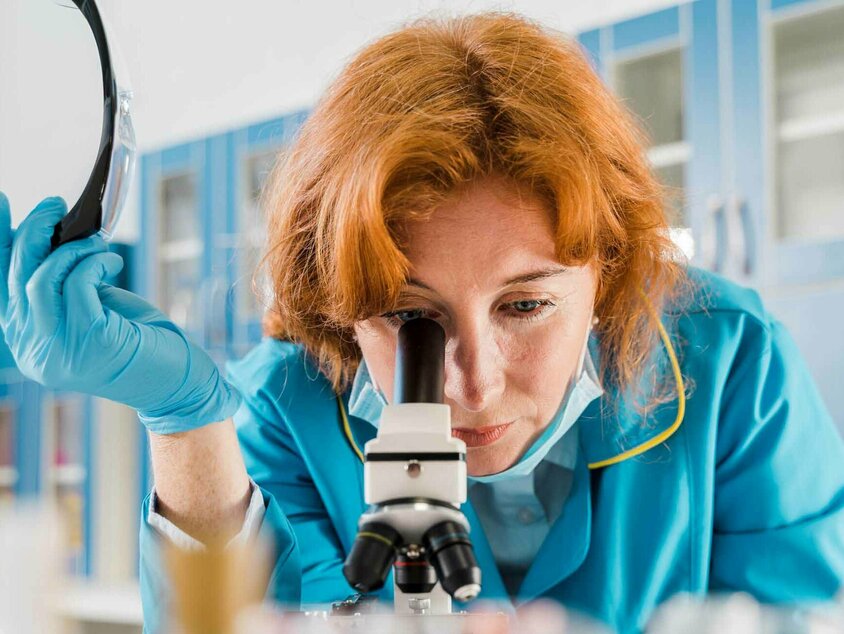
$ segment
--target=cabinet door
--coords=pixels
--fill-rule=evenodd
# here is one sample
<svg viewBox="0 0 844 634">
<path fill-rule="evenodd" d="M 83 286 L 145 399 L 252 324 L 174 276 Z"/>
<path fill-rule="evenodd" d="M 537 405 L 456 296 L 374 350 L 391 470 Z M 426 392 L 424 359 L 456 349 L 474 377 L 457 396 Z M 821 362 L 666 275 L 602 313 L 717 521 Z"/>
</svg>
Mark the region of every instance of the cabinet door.
<svg viewBox="0 0 844 634">
<path fill-rule="evenodd" d="M 736 0 L 733 10 L 733 23 L 742 12 L 750 14 L 737 25 L 737 29 L 757 18 L 761 54 L 760 89 L 764 104 L 763 141 L 766 186 L 762 192 L 767 210 L 763 235 L 767 276 L 764 294 L 771 311 L 786 324 L 807 360 L 808 366 L 838 426 L 844 433 L 844 401 L 841 389 L 841 377 L 844 372 L 844 336 L 840 335 L 839 317 L 844 311 L 844 37 L 844 2 L 839 0 L 759 0 L 758 17 Z M 748 73 L 743 60 L 736 60 L 736 74 Z"/>
<path fill-rule="evenodd" d="M 76 575 L 86 575 L 90 572 L 91 509 L 94 501 L 91 497 L 91 435 L 92 397 L 81 394 L 43 390 L 42 411 L 42 495 L 55 505 L 61 517 L 64 529 L 62 551 L 66 572 Z"/>
<path fill-rule="evenodd" d="M 204 277 L 205 247 L 202 210 L 206 205 L 205 148 L 203 143 L 192 143 L 142 157 L 142 207 L 141 228 L 143 257 L 138 262 L 138 292 L 145 296 L 199 343 L 202 339 L 201 288 Z"/>
<path fill-rule="evenodd" d="M 718 196 L 721 186 L 719 123 L 717 50 L 717 35 L 715 23 L 716 0 L 702 0 L 666 9 L 581 34 L 578 39 L 593 59 L 602 77 L 638 119 L 649 135 L 648 156 L 655 171 L 668 191 L 665 202 L 672 226 L 672 238 L 695 264 L 717 270 L 723 266 L 724 256 L 719 250 L 719 234 L 723 227 L 718 215 L 724 205 Z"/>
<path fill-rule="evenodd" d="M 261 319 L 269 301 L 268 281 L 256 271 L 266 247 L 267 228 L 265 214 L 272 212 L 261 207 L 261 198 L 266 180 L 275 164 L 283 158 L 285 148 L 298 131 L 308 113 L 302 111 L 233 132 L 230 158 L 232 185 L 232 204 L 230 208 L 228 241 L 230 248 L 229 287 L 231 291 L 228 305 L 232 325 L 230 354 L 240 356 L 261 339 Z"/>
<path fill-rule="evenodd" d="M 0 383 L 0 507 L 15 500 L 19 480 L 20 442 L 19 400 L 20 394 L 18 377 L 15 370 L 2 370 L 5 379 Z"/>
<path fill-rule="evenodd" d="M 844 37 L 844 1 L 769 0 L 762 3 L 760 24 L 762 93 L 768 106 L 766 117 L 767 188 L 765 192 L 770 210 L 766 235 L 770 253 L 771 283 L 777 286 L 844 281 Z M 743 2 L 734 2 L 734 14 L 741 15 Z M 739 64 L 745 60 L 736 60 L 737 73 L 747 72 Z"/>
<path fill-rule="evenodd" d="M 41 435 L 42 431 L 41 418 L 42 409 L 41 404 L 43 389 L 40 385 L 23 377 L 15 367 L 2 369 L 4 392 L 14 412 L 15 462 L 15 494 L 29 499 L 40 494 L 42 486 L 41 461 Z"/>
</svg>

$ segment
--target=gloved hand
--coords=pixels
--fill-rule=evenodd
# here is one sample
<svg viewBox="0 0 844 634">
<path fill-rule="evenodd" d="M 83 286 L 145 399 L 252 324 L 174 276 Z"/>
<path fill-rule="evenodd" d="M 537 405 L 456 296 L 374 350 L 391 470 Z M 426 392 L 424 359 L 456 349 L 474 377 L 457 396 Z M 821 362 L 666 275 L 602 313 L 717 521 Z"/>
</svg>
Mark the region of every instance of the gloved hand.
<svg viewBox="0 0 844 634">
<path fill-rule="evenodd" d="M 125 404 L 137 410 L 141 421 L 153 432 L 164 434 L 185 431 L 229 418 L 239 407 L 240 395 L 222 376 L 208 354 L 188 340 L 183 332 L 157 309 L 133 293 L 104 284 L 104 278 L 119 273 L 124 263 L 120 256 L 109 251 L 99 235 L 71 242 L 49 252 L 53 227 L 68 210 L 62 198 L 48 198 L 41 202 L 13 233 L 8 199 L 0 192 L 0 323 L 7 343 L 22 374 L 48 387 L 88 393 Z"/>
</svg>

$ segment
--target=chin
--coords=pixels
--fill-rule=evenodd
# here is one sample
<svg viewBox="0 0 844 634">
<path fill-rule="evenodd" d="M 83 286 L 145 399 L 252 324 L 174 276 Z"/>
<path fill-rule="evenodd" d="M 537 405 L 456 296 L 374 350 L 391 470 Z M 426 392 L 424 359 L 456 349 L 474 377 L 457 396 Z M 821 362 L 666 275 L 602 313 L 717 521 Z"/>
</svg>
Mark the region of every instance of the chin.
<svg viewBox="0 0 844 634">
<path fill-rule="evenodd" d="M 473 476 L 483 476 L 495 474 L 505 470 L 515 463 L 515 457 L 502 456 L 499 452 L 490 451 L 485 448 L 468 448 L 466 458 L 468 475 Z"/>
</svg>

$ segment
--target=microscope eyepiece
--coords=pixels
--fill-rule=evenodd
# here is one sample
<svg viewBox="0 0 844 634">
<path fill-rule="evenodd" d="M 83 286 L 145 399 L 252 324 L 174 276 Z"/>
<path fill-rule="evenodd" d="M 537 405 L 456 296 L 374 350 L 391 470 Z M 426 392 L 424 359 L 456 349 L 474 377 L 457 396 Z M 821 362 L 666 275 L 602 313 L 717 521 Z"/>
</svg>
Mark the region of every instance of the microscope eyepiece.
<svg viewBox="0 0 844 634">
<path fill-rule="evenodd" d="M 399 533 L 389 525 L 383 523 L 371 522 L 360 527 L 350 552 L 343 565 L 343 573 L 346 579 L 353 588 L 363 593 L 373 592 L 383 587 L 390 569 L 396 556 L 397 550 L 402 541 Z"/>
<path fill-rule="evenodd" d="M 409 320 L 399 328 L 394 381 L 395 403 L 442 403 L 444 396 L 445 333 L 441 325 L 433 320 L 425 318 Z"/>
<path fill-rule="evenodd" d="M 465 602 L 475 598 L 481 590 L 481 571 L 477 563 L 470 538 L 465 528 L 455 521 L 443 521 L 430 528 L 422 538 L 429 560 L 435 569 L 443 589 L 457 600 Z"/>
</svg>

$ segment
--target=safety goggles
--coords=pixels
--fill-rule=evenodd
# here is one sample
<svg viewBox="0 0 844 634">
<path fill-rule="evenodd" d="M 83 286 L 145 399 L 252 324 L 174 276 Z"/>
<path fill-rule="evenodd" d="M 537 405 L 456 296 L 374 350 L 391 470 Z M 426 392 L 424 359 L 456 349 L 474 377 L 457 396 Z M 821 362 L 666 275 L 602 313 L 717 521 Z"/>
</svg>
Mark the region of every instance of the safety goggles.
<svg viewBox="0 0 844 634">
<path fill-rule="evenodd" d="M 73 6 L 56 0 L 56 4 L 81 11 L 95 37 L 102 70 L 103 88 L 103 121 L 100 144 L 95 165 L 79 200 L 55 227 L 52 242 L 53 248 L 70 241 L 99 233 L 106 241 L 111 240 L 121 211 L 124 205 L 136 162 L 136 146 L 134 129 L 131 116 L 131 105 L 132 93 L 122 59 L 113 37 L 107 37 L 111 31 L 102 18 L 94 0 L 72 0 Z"/>
</svg>

